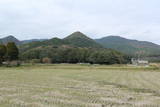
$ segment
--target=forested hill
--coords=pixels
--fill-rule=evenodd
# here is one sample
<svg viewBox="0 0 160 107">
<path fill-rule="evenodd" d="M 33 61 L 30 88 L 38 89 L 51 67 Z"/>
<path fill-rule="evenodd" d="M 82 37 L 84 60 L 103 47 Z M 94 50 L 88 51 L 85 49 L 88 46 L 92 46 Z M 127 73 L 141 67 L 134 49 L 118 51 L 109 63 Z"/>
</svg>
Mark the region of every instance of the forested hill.
<svg viewBox="0 0 160 107">
<path fill-rule="evenodd" d="M 20 45 L 22 42 L 18 40 L 18 39 L 11 35 L 0 39 L 0 43 L 5 44 L 7 44 L 9 42 L 13 42 L 17 45 Z"/>
<path fill-rule="evenodd" d="M 120 37 L 121 36 L 108 36 L 100 39 L 96 39 L 96 42 L 107 48 L 109 48 L 114 49 L 127 54 L 132 55 L 136 55 L 136 54 L 149 56 L 152 55 L 160 55 L 160 45 L 155 44 L 150 42 L 142 41 L 132 40 Z"/>
<path fill-rule="evenodd" d="M 36 48 L 49 47 L 74 47 L 89 48 L 93 48 L 97 49 L 104 48 L 108 48 L 116 50 L 121 52 L 125 54 L 137 56 L 137 55 L 146 56 L 160 56 L 160 45 L 155 44 L 150 42 L 133 40 L 128 39 L 120 37 L 121 36 L 109 36 L 99 39 L 94 40 L 90 38 L 84 34 L 80 32 L 75 32 L 63 39 L 56 38 L 48 39 L 37 39 L 21 41 L 14 37 L 15 36 L 10 36 L 3 38 L 0 39 L 0 43 L 6 44 L 6 43 L 10 42 L 14 42 L 18 45 L 19 45 L 20 50 L 24 52 L 25 51 Z"/>
<path fill-rule="evenodd" d="M 73 45 L 79 47 L 85 47 L 98 48 L 102 48 L 102 46 L 98 43 L 97 43 L 92 39 L 88 37 L 84 34 L 80 32 L 75 32 L 73 33 L 67 37 L 65 38 L 64 39 L 64 40 L 69 42 L 69 44 L 70 42 L 72 46 Z"/>
<path fill-rule="evenodd" d="M 49 60 L 53 63 L 85 63 L 104 64 L 114 64 L 127 63 L 128 61 L 128 57 L 121 53 L 111 49 L 107 49 L 102 47 L 99 43 L 97 43 L 92 39 L 88 37 L 84 34 L 80 32 L 76 32 L 72 34 L 63 39 L 55 38 L 49 40 L 33 42 L 25 44 L 19 46 L 21 55 L 20 56 L 21 59 L 25 61 L 26 60 L 31 60 L 36 59 L 36 61 L 42 62 L 44 61 Z"/>
<path fill-rule="evenodd" d="M 95 48 L 103 48 L 103 46 L 102 46 L 98 43 L 92 39 L 88 37 L 84 34 L 80 32 L 75 32 L 63 39 L 55 38 L 43 41 L 37 41 L 21 45 L 20 48 L 20 49 L 24 51 L 25 50 L 27 50 L 39 47 L 46 46 L 58 47 L 60 46 L 75 47 Z"/>
</svg>

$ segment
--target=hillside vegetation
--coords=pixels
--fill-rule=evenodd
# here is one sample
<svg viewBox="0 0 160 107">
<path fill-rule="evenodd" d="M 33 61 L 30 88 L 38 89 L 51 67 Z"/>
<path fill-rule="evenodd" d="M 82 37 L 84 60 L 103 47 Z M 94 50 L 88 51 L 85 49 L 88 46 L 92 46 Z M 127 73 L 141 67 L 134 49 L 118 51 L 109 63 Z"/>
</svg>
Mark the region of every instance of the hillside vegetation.
<svg viewBox="0 0 160 107">
<path fill-rule="evenodd" d="M 95 48 L 102 48 L 102 46 L 98 43 L 97 43 L 92 39 L 88 37 L 84 34 L 80 32 L 76 32 L 72 34 L 65 38 L 63 39 L 66 41 L 70 42 L 70 44 L 78 47 L 82 47 Z"/>
<path fill-rule="evenodd" d="M 97 43 L 93 40 L 82 33 L 80 32 L 76 32 L 63 39 L 55 38 L 49 40 L 43 41 L 32 42 L 27 44 L 20 45 L 20 51 L 21 53 L 20 58 L 23 60 L 31 60 L 36 59 L 40 60 L 38 62 L 43 62 L 44 59 L 48 59 L 50 63 L 83 63 L 102 64 L 117 64 L 126 63 L 129 61 L 129 57 L 117 51 L 110 49 L 103 48 L 100 44 Z"/>
<path fill-rule="evenodd" d="M 84 34 L 78 31 L 79 32 L 75 32 L 68 36 L 63 39 L 56 38 L 48 39 L 37 39 L 25 40 L 21 41 L 14 37 L 15 36 L 10 36 L 3 38 L 0 39 L 0 43 L 6 44 L 9 42 L 14 42 L 18 45 L 19 45 L 21 51 L 23 52 L 31 49 L 40 47 L 45 46 L 52 46 L 56 47 L 63 46 L 70 47 L 93 48 L 97 49 L 108 48 L 121 52 L 130 56 L 142 57 L 146 57 L 152 60 L 154 57 L 154 59 L 158 58 L 159 60 L 160 52 L 160 46 L 151 42 L 144 41 L 132 40 L 120 37 L 121 36 L 110 36 L 104 37 L 100 39 L 96 39 L 94 40 L 90 38 Z"/>
<path fill-rule="evenodd" d="M 159 56 L 160 58 L 160 45 L 155 44 L 150 42 L 144 41 L 131 40 L 129 39 L 123 38 L 119 36 L 109 36 L 99 39 L 94 40 L 90 38 L 84 34 L 78 31 L 79 32 L 75 32 L 68 36 L 63 39 L 58 38 L 46 39 L 34 39 L 21 41 L 17 39 L 13 36 L 10 36 L 0 39 L 0 43 L 5 44 L 8 42 L 15 42 L 18 46 L 20 50 L 21 55 L 20 56 L 21 58 L 24 57 L 23 59 L 29 56 L 33 56 L 32 58 L 38 59 L 36 58 L 42 58 L 42 53 L 43 55 L 43 56 L 51 58 L 51 55 L 47 56 L 49 55 L 45 52 L 42 51 L 45 50 L 49 50 L 51 51 L 48 53 L 57 53 L 53 51 L 50 50 L 60 50 L 59 51 L 63 50 L 63 48 L 66 48 L 66 50 L 70 50 L 72 47 L 72 50 L 80 50 L 77 48 L 84 48 L 90 50 L 94 50 L 93 54 L 94 53 L 98 53 L 96 52 L 103 53 L 105 49 L 105 54 L 108 50 L 108 53 L 117 53 L 122 57 L 118 59 L 120 59 L 125 56 L 126 56 L 127 59 L 127 61 L 129 57 L 127 57 L 128 56 L 132 57 L 145 59 L 153 62 L 157 62 L 160 61 Z M 100 54 L 103 55 L 98 57 L 104 57 L 104 55 Z M 105 57 L 108 56 L 109 58 L 109 55 L 105 55 Z M 111 54 L 114 56 L 116 55 Z M 34 54 L 34 55 L 31 54 L 35 53 Z M 36 53 L 39 52 L 41 53 Z M 25 55 L 27 56 L 22 56 Z M 123 52 L 123 56 L 122 54 Z"/>
<path fill-rule="evenodd" d="M 156 44 L 149 42 L 143 41 L 131 40 L 123 38 L 119 36 L 107 36 L 109 37 L 105 37 L 100 39 L 96 39 L 97 43 L 98 43 L 107 48 L 109 48 L 117 50 L 126 54 L 131 55 L 137 56 L 138 55 L 145 56 L 160 55 L 160 46 Z"/>
<path fill-rule="evenodd" d="M 46 63 L 42 61 L 44 60 L 42 59 L 49 58 L 50 62 L 53 63 L 83 63 L 100 64 L 118 64 L 127 63 L 129 60 L 129 58 L 123 54 L 120 53 L 116 51 L 107 49 L 97 49 L 99 50 L 84 48 L 78 48 L 68 47 L 64 46 L 66 47 L 41 47 L 29 50 L 21 54 L 21 58 L 22 60 L 26 60 L 39 59 L 38 63 Z"/>
<path fill-rule="evenodd" d="M 84 33 L 78 32 L 76 32 L 72 34 L 63 39 L 56 38 L 48 39 L 50 40 L 40 41 L 33 42 L 26 44 L 24 44 L 20 46 L 20 49 L 25 50 L 36 48 L 42 46 L 56 46 L 54 47 L 58 46 L 57 47 L 66 45 L 70 47 L 80 47 L 84 48 L 82 47 L 89 48 L 102 48 L 102 46 L 98 43 L 97 43 L 92 39 L 83 34 Z"/>
</svg>

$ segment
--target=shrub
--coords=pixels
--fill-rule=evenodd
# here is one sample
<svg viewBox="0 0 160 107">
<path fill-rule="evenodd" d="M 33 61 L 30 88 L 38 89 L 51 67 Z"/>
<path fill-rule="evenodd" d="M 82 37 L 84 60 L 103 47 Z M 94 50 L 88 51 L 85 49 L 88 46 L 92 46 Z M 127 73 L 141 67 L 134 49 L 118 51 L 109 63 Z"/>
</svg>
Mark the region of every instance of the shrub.
<svg viewBox="0 0 160 107">
<path fill-rule="evenodd" d="M 21 62 L 17 60 L 13 60 L 15 61 L 10 61 L 4 62 L 4 66 L 5 65 L 8 67 L 12 67 L 16 66 L 16 67 L 21 65 Z"/>
<path fill-rule="evenodd" d="M 51 63 L 52 63 L 52 62 L 50 58 L 47 57 L 42 59 L 42 63 L 49 63 L 47 64 Z"/>
<path fill-rule="evenodd" d="M 29 62 L 33 64 L 40 63 L 41 63 L 40 59 L 33 59 Z"/>
</svg>

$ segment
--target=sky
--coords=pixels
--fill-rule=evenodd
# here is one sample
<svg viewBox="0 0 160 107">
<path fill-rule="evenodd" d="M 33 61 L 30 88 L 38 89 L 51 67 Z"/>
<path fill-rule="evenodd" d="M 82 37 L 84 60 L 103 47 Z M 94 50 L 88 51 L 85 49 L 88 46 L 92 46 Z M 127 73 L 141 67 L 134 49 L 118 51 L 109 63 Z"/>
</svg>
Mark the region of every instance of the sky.
<svg viewBox="0 0 160 107">
<path fill-rule="evenodd" d="M 150 41 L 155 43 L 160 44 L 160 0 L 0 0 L 0 38 L 5 36 L 12 35 L 21 40 L 31 39 L 38 38 L 36 39 L 51 38 L 56 37 L 63 38 L 76 31 L 80 31 L 84 33 L 88 36 L 92 38 L 99 38 L 104 37 L 110 35 L 116 35 L 131 39 L 135 39 L 145 41 Z"/>
</svg>

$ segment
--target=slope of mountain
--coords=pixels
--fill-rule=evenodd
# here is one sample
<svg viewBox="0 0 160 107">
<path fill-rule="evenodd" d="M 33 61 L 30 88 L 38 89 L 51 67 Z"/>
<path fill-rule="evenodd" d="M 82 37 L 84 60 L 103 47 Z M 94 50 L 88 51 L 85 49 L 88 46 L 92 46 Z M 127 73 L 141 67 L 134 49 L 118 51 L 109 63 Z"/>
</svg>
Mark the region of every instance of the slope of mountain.
<svg viewBox="0 0 160 107">
<path fill-rule="evenodd" d="M 23 45 L 24 44 L 34 42 L 40 41 L 44 41 L 48 39 L 31 39 L 29 40 L 25 40 L 21 41 Z"/>
<path fill-rule="evenodd" d="M 97 42 L 92 39 L 88 37 L 84 34 L 80 32 L 75 32 L 73 33 L 67 37 L 65 38 L 64 39 L 64 40 L 69 42 L 73 45 L 79 47 L 83 47 L 98 48 L 102 48 L 102 47 L 99 43 L 95 43 Z"/>
<path fill-rule="evenodd" d="M 0 43 L 5 44 L 7 44 L 9 42 L 13 42 L 17 44 L 18 45 L 22 44 L 21 43 L 21 41 L 20 41 L 16 38 L 13 36 L 11 35 L 4 38 L 1 38 L 0 41 Z"/>
<path fill-rule="evenodd" d="M 94 40 L 88 37 L 84 34 L 80 32 L 75 32 L 63 39 L 56 38 L 50 39 L 37 39 L 22 41 L 20 41 L 13 36 L 10 36 L 0 39 L 0 43 L 6 44 L 9 42 L 15 42 L 18 46 L 19 44 L 19 48 L 23 51 L 35 48 L 42 47 L 50 46 L 51 47 L 58 47 L 62 46 L 71 47 L 77 47 L 98 48 L 108 48 L 112 49 L 125 53 L 125 54 L 137 56 L 137 55 L 154 56 L 160 56 L 160 45 L 155 44 L 150 42 L 133 40 L 128 39 L 120 37 L 121 36 L 110 36 L 99 39 Z"/>
<path fill-rule="evenodd" d="M 69 43 L 62 39 L 57 38 L 53 38 L 48 40 L 42 41 L 37 41 L 24 44 L 20 45 L 20 47 L 18 47 L 22 50 L 20 51 L 24 51 L 36 48 L 43 47 L 48 47 L 49 46 L 54 47 L 58 47 L 64 45 L 69 45 Z"/>
<path fill-rule="evenodd" d="M 109 37 L 105 37 L 100 39 L 96 39 L 96 42 L 107 48 L 109 48 L 114 49 L 127 54 L 132 55 L 139 55 L 137 54 L 142 55 L 160 55 L 160 46 L 156 44 L 150 42 L 142 41 L 132 40 L 120 37 L 121 36 L 107 36 Z"/>
<path fill-rule="evenodd" d="M 38 41 L 24 44 L 20 46 L 20 49 L 23 51 L 35 48 L 42 47 L 42 46 L 44 47 L 48 46 L 47 47 L 49 46 L 56 47 L 64 46 L 69 47 L 80 47 L 95 48 L 102 48 L 102 46 L 92 39 L 91 39 L 85 35 L 80 32 L 76 32 L 63 39 L 55 38 L 43 41 Z"/>
</svg>

